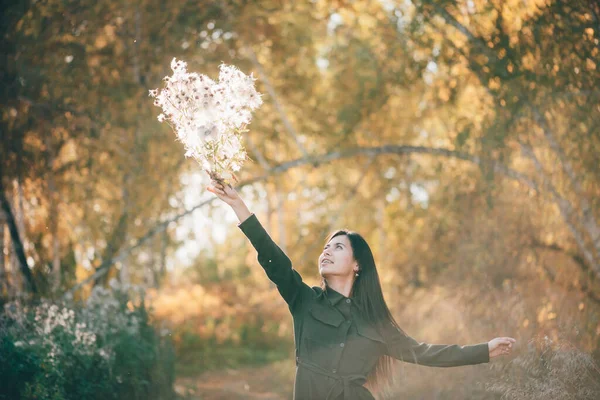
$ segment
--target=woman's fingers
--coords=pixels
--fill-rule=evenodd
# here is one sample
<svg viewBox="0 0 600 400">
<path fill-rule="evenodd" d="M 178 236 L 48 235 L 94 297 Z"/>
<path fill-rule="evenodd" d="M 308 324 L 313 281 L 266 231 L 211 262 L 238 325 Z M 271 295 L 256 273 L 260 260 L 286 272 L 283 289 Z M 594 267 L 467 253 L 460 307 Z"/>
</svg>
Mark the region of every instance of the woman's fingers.
<svg viewBox="0 0 600 400">
<path fill-rule="evenodd" d="M 499 337 L 495 339 L 495 344 L 493 347 L 495 348 L 494 352 L 499 355 L 507 355 L 511 353 L 513 345 L 516 341 L 514 338 L 506 337 Z"/>
<path fill-rule="evenodd" d="M 227 185 L 228 189 L 220 182 L 218 182 L 213 180 L 211 181 L 212 185 L 207 186 L 207 190 L 211 191 L 213 193 L 223 197 L 226 198 L 234 197 L 234 192 L 230 193 L 229 190 L 233 190 L 234 189 L 230 186 L 232 185 Z"/>
<path fill-rule="evenodd" d="M 511 345 L 517 341 L 513 338 L 507 337 L 500 337 L 498 338 L 497 338 L 499 343 L 502 344 Z"/>
<path fill-rule="evenodd" d="M 517 341 L 513 338 L 508 337 L 504 337 L 500 339 L 502 340 L 501 344 L 502 348 L 502 353 L 504 354 L 508 354 L 511 352 L 513 343 L 514 343 Z"/>
<path fill-rule="evenodd" d="M 225 195 L 225 192 L 222 190 L 221 189 L 210 186 L 209 187 L 208 185 L 207 190 L 215 194 Z"/>
<path fill-rule="evenodd" d="M 223 191 L 225 190 L 225 186 L 220 182 L 212 180 L 211 182 L 214 187 L 218 189 Z M 229 184 L 228 187 L 231 187 Z"/>
<path fill-rule="evenodd" d="M 211 180 L 211 185 L 207 185 L 207 190 L 213 193 L 222 200 L 229 204 L 239 198 L 237 193 L 233 187 L 229 184 L 225 184 L 224 182 L 213 180 Z"/>
<path fill-rule="evenodd" d="M 509 337 L 498 337 L 493 339 L 490 343 L 490 356 L 493 357 L 504 355 L 508 355 L 511 354 L 513 348 L 513 344 L 516 343 L 516 339 Z"/>
</svg>

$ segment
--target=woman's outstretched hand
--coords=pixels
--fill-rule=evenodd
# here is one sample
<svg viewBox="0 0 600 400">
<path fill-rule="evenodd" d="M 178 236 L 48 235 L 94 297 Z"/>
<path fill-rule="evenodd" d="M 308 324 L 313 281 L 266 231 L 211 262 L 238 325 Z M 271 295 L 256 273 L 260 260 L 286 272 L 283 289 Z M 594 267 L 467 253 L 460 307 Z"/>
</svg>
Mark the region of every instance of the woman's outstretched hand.
<svg viewBox="0 0 600 400">
<path fill-rule="evenodd" d="M 490 359 L 502 355 L 506 355 L 510 354 L 513 344 L 517 341 L 513 338 L 507 337 L 499 337 L 495 338 L 488 342 L 489 354 Z"/>
<path fill-rule="evenodd" d="M 219 198 L 227 204 L 233 206 L 241 202 L 242 201 L 236 190 L 229 184 L 225 185 L 215 180 L 211 180 L 211 185 L 207 186 L 207 190 L 215 194 Z"/>
<path fill-rule="evenodd" d="M 235 189 L 229 184 L 224 184 L 213 179 L 210 185 L 205 189 L 213 193 L 224 202 L 232 207 L 238 218 L 240 223 L 249 218 L 252 214 L 249 210 L 244 202 L 240 197 Z"/>
</svg>

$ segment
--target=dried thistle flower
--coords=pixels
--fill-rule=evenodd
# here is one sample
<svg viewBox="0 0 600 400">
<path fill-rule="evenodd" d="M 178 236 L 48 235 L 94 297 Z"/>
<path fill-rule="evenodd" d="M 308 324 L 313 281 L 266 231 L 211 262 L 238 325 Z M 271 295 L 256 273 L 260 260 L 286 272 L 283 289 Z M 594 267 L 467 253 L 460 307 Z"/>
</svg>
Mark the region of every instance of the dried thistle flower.
<svg viewBox="0 0 600 400">
<path fill-rule="evenodd" d="M 174 75 L 164 78 L 165 84 L 162 90 L 155 89 L 148 92 L 155 99 L 154 104 L 162 108 L 163 113 L 158 116 L 159 122 L 167 122 L 172 127 L 178 138 L 185 146 L 185 157 L 194 157 L 211 178 L 223 182 L 222 173 L 228 173 L 236 181 L 234 172 L 239 170 L 248 157 L 241 143 L 241 136 L 252 117 L 252 112 L 262 104 L 261 94 L 256 91 L 252 75 L 247 76 L 234 66 L 221 64 L 218 83 L 205 75 L 187 72 L 187 63 L 174 58 L 170 64 Z"/>
</svg>

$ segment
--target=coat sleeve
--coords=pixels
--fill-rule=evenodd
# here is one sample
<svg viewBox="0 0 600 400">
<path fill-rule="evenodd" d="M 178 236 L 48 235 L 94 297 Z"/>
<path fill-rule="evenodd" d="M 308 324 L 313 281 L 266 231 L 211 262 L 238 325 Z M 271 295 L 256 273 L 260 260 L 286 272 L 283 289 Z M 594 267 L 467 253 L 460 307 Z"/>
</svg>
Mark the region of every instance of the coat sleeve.
<svg viewBox="0 0 600 400">
<path fill-rule="evenodd" d="M 386 330 L 385 338 L 387 349 L 387 355 L 405 362 L 434 367 L 451 367 L 467 365 L 471 365 L 490 362 L 488 342 L 476 344 L 460 346 L 455 344 L 450 345 L 444 344 L 430 344 L 417 341 L 391 324 Z"/>
<path fill-rule="evenodd" d="M 275 283 L 279 292 L 288 305 L 289 309 L 293 314 L 300 305 L 304 296 L 312 291 L 312 290 L 303 280 L 300 274 L 292 268 L 292 263 L 289 258 L 271 238 L 262 225 L 254 213 L 237 225 L 250 241 L 257 252 L 257 258 L 260 265 L 262 266 L 270 280 Z"/>
</svg>

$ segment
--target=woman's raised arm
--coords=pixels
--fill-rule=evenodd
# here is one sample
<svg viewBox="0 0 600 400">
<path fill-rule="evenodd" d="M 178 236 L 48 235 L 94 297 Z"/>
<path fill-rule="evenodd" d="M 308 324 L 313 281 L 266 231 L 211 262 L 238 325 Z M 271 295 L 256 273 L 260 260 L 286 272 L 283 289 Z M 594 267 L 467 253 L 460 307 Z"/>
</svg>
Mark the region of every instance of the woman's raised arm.
<svg viewBox="0 0 600 400">
<path fill-rule="evenodd" d="M 300 274 L 293 269 L 291 260 L 271 238 L 255 215 L 249 211 L 247 207 L 234 188 L 229 185 L 224 185 L 213 180 L 212 185 L 206 189 L 215 194 L 226 203 L 232 207 L 240 222 L 238 226 L 250 241 L 256 250 L 259 263 L 265 271 L 269 279 L 276 284 L 279 292 L 288 305 L 293 315 L 302 302 L 303 297 L 309 295 L 312 289 L 304 283 Z"/>
</svg>

